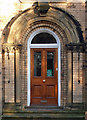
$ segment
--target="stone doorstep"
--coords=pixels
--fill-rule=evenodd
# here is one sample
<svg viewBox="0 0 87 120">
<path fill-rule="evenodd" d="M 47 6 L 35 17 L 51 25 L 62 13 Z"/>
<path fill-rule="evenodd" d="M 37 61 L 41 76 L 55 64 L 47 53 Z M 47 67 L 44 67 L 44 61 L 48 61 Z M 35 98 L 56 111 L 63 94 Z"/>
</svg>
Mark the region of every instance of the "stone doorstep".
<svg viewBox="0 0 87 120">
<path fill-rule="evenodd" d="M 4 118 L 13 118 L 11 119 L 16 118 L 14 119 L 19 118 L 23 118 L 21 119 L 25 118 L 24 119 L 30 118 L 28 119 L 47 119 L 45 118 L 54 119 L 68 119 L 68 120 L 72 119 L 75 120 L 73 119 L 85 120 L 85 112 L 83 111 L 56 111 L 50 110 L 52 111 L 47 110 L 43 111 L 44 110 L 40 111 L 35 111 L 29 110 L 31 111 L 26 111 L 22 112 L 24 111 L 19 112 L 15 111 L 16 112 L 10 112 L 12 111 L 8 112 L 10 111 L 4 113 L 2 117 L 2 118 L 6 119 Z"/>
<path fill-rule="evenodd" d="M 19 106 L 15 106 L 16 109 L 11 109 L 14 108 L 14 105 L 10 106 L 12 105 L 9 105 L 10 109 L 9 110 L 8 105 L 6 105 L 4 111 L 3 109 L 3 114 L 2 118 L 4 118 L 1 120 L 6 120 L 13 119 L 11 120 L 17 119 L 24 120 L 28 119 L 28 120 L 32 119 L 37 120 L 37 119 L 41 120 L 48 119 L 46 120 L 51 119 L 53 120 L 56 119 L 66 120 L 64 119 L 71 120 L 85 120 L 85 111 L 80 109 L 77 110 L 77 109 L 72 110 L 72 109 L 60 107 L 54 106 L 32 106 L 28 107 L 26 106 L 24 110 L 18 109 L 17 107 Z"/>
<path fill-rule="evenodd" d="M 38 114 L 33 113 L 29 114 L 30 113 L 26 114 L 22 113 L 18 114 L 10 114 L 10 113 L 7 115 L 3 115 L 2 118 L 34 118 L 32 119 L 39 118 L 37 119 L 41 118 L 45 118 L 43 119 L 48 118 L 53 119 L 51 118 L 58 119 L 56 118 L 60 119 L 58 118 L 63 119 L 73 119 L 71 118 L 75 119 L 77 118 L 78 119 L 85 119 L 85 116 L 81 114 L 54 114 L 50 113 L 52 114 L 40 113 L 42 114 L 36 113 Z"/>
</svg>

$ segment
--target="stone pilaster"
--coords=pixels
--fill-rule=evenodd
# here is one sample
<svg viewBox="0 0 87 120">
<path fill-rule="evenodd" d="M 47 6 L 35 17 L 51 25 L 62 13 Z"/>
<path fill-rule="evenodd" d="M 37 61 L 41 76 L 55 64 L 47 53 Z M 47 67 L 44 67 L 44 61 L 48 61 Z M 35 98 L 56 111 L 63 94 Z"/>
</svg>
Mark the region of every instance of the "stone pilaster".
<svg viewBox="0 0 87 120">
<path fill-rule="evenodd" d="M 85 53 L 85 108 L 87 111 L 87 53 Z"/>
<path fill-rule="evenodd" d="M 19 94 L 20 90 L 20 86 L 19 79 L 20 81 L 19 76 L 19 64 L 20 66 L 19 61 L 20 63 L 19 58 L 19 52 L 16 52 L 21 50 L 19 50 L 20 46 L 21 45 L 6 44 L 4 44 L 3 47 L 4 52 L 5 56 L 5 63 L 4 61 L 5 67 L 5 103 L 12 103 L 19 102 L 20 100 L 20 96 Z"/>
<path fill-rule="evenodd" d="M 20 99 L 21 91 L 20 92 L 21 87 L 20 89 L 21 85 L 20 72 L 20 50 L 16 50 L 16 102 L 19 103 L 20 103 Z"/>
<path fill-rule="evenodd" d="M 73 66 L 73 52 L 69 51 L 68 54 L 68 104 L 72 104 L 72 87 L 73 87 L 72 83 L 73 79 L 72 80 L 73 76 L 72 78 L 73 74 L 72 68 Z"/>
<path fill-rule="evenodd" d="M 80 55 L 80 53 L 73 53 L 73 103 L 82 103 L 82 75 L 81 75 L 82 74 L 82 59 Z M 81 75 L 81 76 L 80 75 Z"/>
<path fill-rule="evenodd" d="M 2 48 L 0 43 L 0 120 L 1 120 L 2 110 Z"/>
</svg>

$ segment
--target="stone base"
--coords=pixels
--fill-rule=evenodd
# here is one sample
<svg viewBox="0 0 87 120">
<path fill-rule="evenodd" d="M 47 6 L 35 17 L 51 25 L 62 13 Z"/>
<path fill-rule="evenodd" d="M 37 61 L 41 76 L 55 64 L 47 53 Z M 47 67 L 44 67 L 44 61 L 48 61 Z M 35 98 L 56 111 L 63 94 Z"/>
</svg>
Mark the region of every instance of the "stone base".
<svg viewBox="0 0 87 120">
<path fill-rule="evenodd" d="M 85 112 L 84 110 L 76 109 L 72 110 L 68 108 L 59 107 L 51 106 L 50 107 L 44 106 L 46 107 L 42 106 L 35 106 L 27 107 L 23 110 L 17 108 L 19 107 L 15 105 L 15 107 L 13 107 L 14 108 L 16 109 L 13 109 L 12 108 L 10 105 L 10 107 L 11 109 L 9 109 L 5 108 L 7 107 L 6 105 L 4 110 L 3 113 L 2 120 L 85 120 Z"/>
</svg>

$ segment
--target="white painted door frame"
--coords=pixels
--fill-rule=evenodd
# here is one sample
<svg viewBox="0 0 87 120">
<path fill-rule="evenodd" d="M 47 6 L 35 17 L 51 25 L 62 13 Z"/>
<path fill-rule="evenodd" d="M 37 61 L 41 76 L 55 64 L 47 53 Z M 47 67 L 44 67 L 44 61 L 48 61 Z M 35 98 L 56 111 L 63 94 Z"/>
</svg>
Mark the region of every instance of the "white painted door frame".
<svg viewBox="0 0 87 120">
<path fill-rule="evenodd" d="M 28 62 L 28 69 L 27 84 L 27 106 L 30 106 L 31 100 L 31 87 L 30 72 L 30 48 L 58 48 L 58 106 L 61 106 L 61 61 L 60 63 L 61 60 L 60 51 L 61 53 L 60 48 L 60 42 L 58 37 L 54 32 L 49 29 L 39 29 L 37 30 L 31 34 L 31 35 L 28 40 L 28 45 L 27 43 L 28 47 L 27 45 L 28 49 L 28 60 L 27 58 Z M 55 39 L 57 43 L 55 44 L 31 44 L 31 42 L 36 35 L 44 32 L 44 33 L 48 33 L 52 35 Z"/>
</svg>

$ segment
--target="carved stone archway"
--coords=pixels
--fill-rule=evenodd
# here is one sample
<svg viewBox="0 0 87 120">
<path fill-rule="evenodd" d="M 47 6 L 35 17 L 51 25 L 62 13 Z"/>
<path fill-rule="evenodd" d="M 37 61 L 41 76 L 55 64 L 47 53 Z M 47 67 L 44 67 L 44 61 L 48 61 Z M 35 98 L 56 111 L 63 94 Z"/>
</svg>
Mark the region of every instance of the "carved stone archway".
<svg viewBox="0 0 87 120">
<path fill-rule="evenodd" d="M 7 66 L 9 66 L 9 64 L 4 64 L 5 68 L 5 69 L 11 78 L 13 74 L 14 76 L 14 78 L 12 78 L 13 82 L 13 83 L 10 83 L 10 86 L 13 86 L 13 91 L 11 95 L 12 99 L 11 101 L 9 100 L 8 95 L 7 97 L 5 92 L 5 102 L 19 102 L 22 101 L 22 106 L 27 105 L 27 75 L 28 77 L 27 64 L 28 66 L 27 60 L 28 56 L 27 55 L 28 50 L 27 45 L 29 39 L 34 32 L 42 29 L 46 29 L 53 32 L 53 33 L 57 35 L 60 41 L 61 47 L 61 89 L 61 103 L 64 107 L 67 103 L 72 103 L 72 95 L 73 89 L 72 80 L 73 76 L 72 69 L 72 51 L 68 51 L 66 44 L 69 45 L 71 45 L 71 43 L 77 44 L 81 43 L 82 45 L 83 41 L 84 43 L 81 31 L 80 25 L 71 15 L 59 8 L 53 7 L 54 6 L 49 6 L 47 11 L 43 12 L 41 10 L 40 14 L 37 14 L 37 12 L 35 12 L 35 7 L 30 8 L 20 13 L 16 16 L 8 23 L 3 32 L 2 38 L 2 42 L 3 48 L 4 49 L 5 44 L 7 50 L 9 45 L 13 46 L 14 50 L 16 45 L 18 49 L 21 45 L 21 49 L 19 53 L 15 52 L 16 53 L 12 56 L 11 51 L 10 53 L 10 57 L 13 62 L 14 60 L 14 62 L 13 66 L 10 66 L 10 68 L 13 72 L 11 75 L 11 70 L 9 73 L 9 70 Z M 16 81 L 15 84 L 19 79 L 20 87 L 16 86 L 16 88 L 14 85 L 14 81 Z M 7 93 L 9 92 L 8 87 L 5 88 L 5 89 Z M 9 57 L 5 55 L 5 62 L 7 61 L 7 57 Z M 9 81 L 9 78 L 7 79 L 4 78 L 4 82 L 5 81 Z M 16 91 L 20 88 L 19 92 L 16 92 L 18 94 L 15 94 L 15 91 Z M 18 65 L 18 70 L 16 66 L 15 68 L 15 62 L 16 60 L 16 65 Z M 8 86 L 8 82 L 6 82 L 4 86 Z M 18 61 L 17 59 L 17 54 L 19 57 Z M 82 98 L 82 94 L 81 92 L 81 96 Z M 66 73 L 70 72 L 69 73 L 69 74 Z M 70 87 L 69 85 L 70 82 Z M 67 92 L 68 89 L 68 94 Z M 68 83 L 68 87 L 67 85 Z M 64 90 L 63 88 L 64 86 Z M 20 92 L 21 90 L 21 94 Z"/>
</svg>

